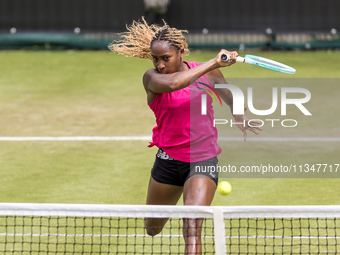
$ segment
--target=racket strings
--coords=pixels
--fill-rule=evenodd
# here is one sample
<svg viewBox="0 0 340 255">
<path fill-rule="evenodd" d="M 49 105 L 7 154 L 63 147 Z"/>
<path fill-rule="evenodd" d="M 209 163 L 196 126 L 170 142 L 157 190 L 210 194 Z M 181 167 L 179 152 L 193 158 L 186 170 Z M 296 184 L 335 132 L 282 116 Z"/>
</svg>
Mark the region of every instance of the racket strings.
<svg viewBox="0 0 340 255">
<path fill-rule="evenodd" d="M 260 60 L 254 60 L 257 62 L 271 66 L 272 66 L 280 68 L 287 69 L 287 66 L 282 64 L 269 62 L 270 61 L 266 61 L 262 59 Z"/>
</svg>

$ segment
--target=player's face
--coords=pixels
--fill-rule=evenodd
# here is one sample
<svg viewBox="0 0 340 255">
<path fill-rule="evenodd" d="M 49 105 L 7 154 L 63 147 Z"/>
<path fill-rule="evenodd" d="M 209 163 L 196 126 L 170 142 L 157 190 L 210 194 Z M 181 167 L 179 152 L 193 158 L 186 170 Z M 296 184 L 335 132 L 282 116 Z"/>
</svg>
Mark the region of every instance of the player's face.
<svg viewBox="0 0 340 255">
<path fill-rule="evenodd" d="M 180 50 L 170 44 L 169 42 L 165 41 L 155 41 L 152 45 L 151 50 L 151 54 L 153 63 L 156 69 L 159 73 L 166 74 L 173 73 L 179 71 L 182 66 L 182 59 L 184 52 L 184 50 Z"/>
</svg>

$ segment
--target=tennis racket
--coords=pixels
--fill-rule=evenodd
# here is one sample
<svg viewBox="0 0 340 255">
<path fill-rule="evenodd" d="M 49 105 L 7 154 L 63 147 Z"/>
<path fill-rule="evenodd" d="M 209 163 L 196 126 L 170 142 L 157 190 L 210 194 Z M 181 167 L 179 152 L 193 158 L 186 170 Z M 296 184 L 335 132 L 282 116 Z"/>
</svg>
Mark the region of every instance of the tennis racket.
<svg viewBox="0 0 340 255">
<path fill-rule="evenodd" d="M 281 72 L 289 74 L 295 74 L 296 70 L 293 68 L 284 64 L 268 59 L 265 58 L 252 55 L 245 55 L 245 57 L 244 58 L 239 56 L 236 58 L 236 62 L 245 63 L 269 69 L 274 71 Z M 226 54 L 222 54 L 221 57 L 222 61 L 226 62 L 229 61 L 229 56 Z"/>
</svg>

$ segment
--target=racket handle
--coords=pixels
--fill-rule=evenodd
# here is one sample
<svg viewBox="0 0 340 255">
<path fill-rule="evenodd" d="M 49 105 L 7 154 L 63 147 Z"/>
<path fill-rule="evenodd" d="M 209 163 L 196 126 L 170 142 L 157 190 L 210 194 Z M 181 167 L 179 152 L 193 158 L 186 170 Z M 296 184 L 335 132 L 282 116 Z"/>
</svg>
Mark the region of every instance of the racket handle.
<svg viewBox="0 0 340 255">
<path fill-rule="evenodd" d="M 245 58 L 239 56 L 236 58 L 236 62 L 244 63 L 245 62 Z"/>
<path fill-rule="evenodd" d="M 229 57 L 228 55 L 224 53 L 224 54 L 221 55 L 221 59 L 223 62 L 227 62 L 229 61 Z M 238 56 L 237 58 L 236 56 L 236 62 L 241 62 L 241 63 L 245 62 L 245 59 L 242 57 Z"/>
<path fill-rule="evenodd" d="M 230 61 L 229 60 L 229 56 L 227 54 L 223 53 L 221 56 L 221 60 L 224 62 Z"/>
</svg>

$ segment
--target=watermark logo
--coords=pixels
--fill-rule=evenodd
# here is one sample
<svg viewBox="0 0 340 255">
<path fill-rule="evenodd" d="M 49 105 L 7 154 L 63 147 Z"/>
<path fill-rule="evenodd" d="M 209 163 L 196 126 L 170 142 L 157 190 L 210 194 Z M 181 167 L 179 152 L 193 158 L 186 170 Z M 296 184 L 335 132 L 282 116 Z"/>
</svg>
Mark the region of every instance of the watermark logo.
<svg viewBox="0 0 340 255">
<path fill-rule="evenodd" d="M 311 98 L 311 94 L 308 90 L 303 88 L 289 87 L 282 87 L 281 90 L 281 115 L 286 115 L 287 113 L 286 109 L 288 104 L 294 105 L 305 115 L 313 115 L 302 105 L 308 102 Z M 228 84 L 216 84 L 214 88 L 226 88 L 230 90 L 233 96 L 233 115 L 240 115 L 244 114 L 244 95 L 241 89 L 234 85 Z M 254 108 L 253 101 L 253 88 L 249 86 L 248 91 L 248 105 L 249 111 L 256 115 L 262 116 L 271 114 L 275 112 L 277 108 L 278 104 L 278 88 L 274 87 L 272 90 L 272 105 L 270 109 L 264 110 L 258 110 Z M 306 95 L 304 98 L 299 98 L 291 99 L 287 98 L 287 93 L 298 93 Z"/>
<path fill-rule="evenodd" d="M 212 99 L 215 104 L 217 104 L 216 101 L 211 92 L 206 89 L 200 87 L 196 87 L 199 89 L 205 92 L 208 93 L 206 94 L 202 94 L 201 97 L 201 114 L 203 115 L 207 115 L 207 99 L 207 94 L 212 98 Z M 199 84 L 205 86 L 212 91 L 214 92 L 217 97 L 219 101 L 221 106 L 222 106 L 222 101 L 218 93 L 212 85 L 209 85 L 202 82 L 196 82 Z"/>
<path fill-rule="evenodd" d="M 248 86 L 247 93 L 247 105 L 250 112 L 258 116 L 267 116 L 273 114 L 277 110 L 279 103 L 280 98 L 281 116 L 287 116 L 287 105 L 294 105 L 306 116 L 310 116 L 312 115 L 307 109 L 304 104 L 310 101 L 311 97 L 310 91 L 304 88 L 292 87 L 282 87 L 280 92 L 281 96 L 279 99 L 278 92 L 278 88 L 273 86 L 272 91 L 272 104 L 269 109 L 261 110 L 255 108 L 253 101 L 253 88 Z M 220 89 L 228 89 L 232 93 L 233 99 L 232 107 L 233 111 L 233 115 L 243 115 L 245 111 L 245 97 L 241 89 L 234 85 L 230 84 L 215 84 L 213 90 L 218 97 L 220 99 L 215 88 Z M 298 124 L 297 120 L 291 119 L 279 120 L 281 119 L 266 119 L 264 120 L 258 119 L 255 120 L 261 122 L 263 126 L 266 121 L 271 123 L 273 128 L 276 121 L 280 121 L 283 127 L 294 127 Z M 207 115 L 207 105 L 206 94 L 203 93 L 201 103 L 201 111 L 202 115 Z M 217 124 L 221 124 L 234 123 L 225 119 L 214 119 L 214 126 Z M 292 93 L 302 95 L 302 97 L 296 98 L 289 98 L 288 94 Z M 243 125 L 247 125 L 251 126 L 251 122 L 256 121 L 253 119 Z M 215 101 L 211 93 L 204 89 L 200 88 L 209 94 L 213 99 Z M 284 124 L 288 122 L 294 123 L 292 125 Z M 212 89 L 211 86 L 205 85 Z M 220 101 L 221 105 L 222 105 L 221 99 Z"/>
</svg>

